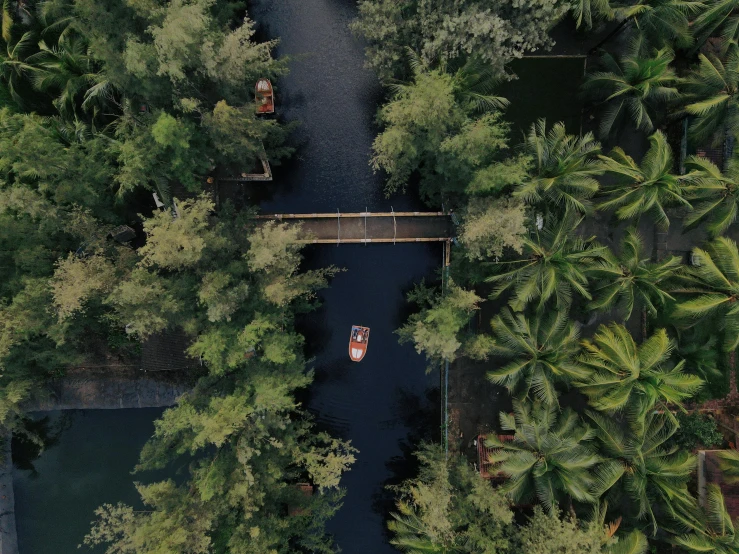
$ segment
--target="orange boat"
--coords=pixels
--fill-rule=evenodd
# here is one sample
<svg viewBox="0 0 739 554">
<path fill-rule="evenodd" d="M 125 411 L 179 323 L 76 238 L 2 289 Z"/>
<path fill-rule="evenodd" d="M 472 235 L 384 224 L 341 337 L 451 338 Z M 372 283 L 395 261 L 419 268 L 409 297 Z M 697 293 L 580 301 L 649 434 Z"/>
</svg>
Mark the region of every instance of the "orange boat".
<svg viewBox="0 0 739 554">
<path fill-rule="evenodd" d="M 350 357 L 352 361 L 358 362 L 362 360 L 367 350 L 370 330 L 368 327 L 356 326 L 352 326 L 350 337 L 349 350 Z"/>
<path fill-rule="evenodd" d="M 258 114 L 273 114 L 275 110 L 273 88 L 269 79 L 262 78 L 257 81 L 255 88 L 256 112 Z"/>
</svg>

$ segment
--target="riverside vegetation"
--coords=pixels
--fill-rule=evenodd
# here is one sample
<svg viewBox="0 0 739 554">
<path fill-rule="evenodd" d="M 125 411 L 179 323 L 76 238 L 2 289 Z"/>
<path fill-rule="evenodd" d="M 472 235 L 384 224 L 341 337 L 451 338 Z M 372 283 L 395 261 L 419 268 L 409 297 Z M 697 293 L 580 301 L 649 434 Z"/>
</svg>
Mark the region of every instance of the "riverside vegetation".
<svg viewBox="0 0 739 554">
<path fill-rule="evenodd" d="M 739 131 L 739 52 L 736 3 L 720 1 L 640 0 L 630 3 L 591 1 L 492 4 L 475 1 L 362 0 L 355 30 L 368 40 L 367 63 L 388 82 L 388 98 L 377 114 L 382 130 L 374 142 L 372 165 L 387 174 L 387 194 L 415 187 L 428 203 L 453 208 L 461 221 L 449 279 L 440 288 L 419 284 L 408 297 L 419 308 L 398 331 L 401 342 L 411 342 L 436 368 L 462 357 L 489 361 L 488 379 L 507 388 L 514 411 L 500 414 L 499 429 L 514 440 L 486 439 L 492 451 L 490 472 L 503 476 L 501 485 L 485 484 L 459 454 L 444 455 L 443 448 L 426 444 L 419 449 L 420 474 L 397 487 L 397 507 L 388 524 L 394 545 L 403 552 L 550 553 L 739 552 L 739 534 L 718 487 L 709 486 L 705 506 L 697 504 L 694 481 L 697 445 L 718 446 L 724 441 L 711 418 L 687 414 L 684 403 L 726 396 L 738 344 L 739 251 L 735 242 L 737 210 L 737 157 L 729 157 L 720 168 L 704 157 L 688 156 L 681 169 L 671 133 L 685 122 L 691 149 L 733 144 Z M 594 132 L 572 135 L 562 123 L 538 120 L 520 142 L 512 140 L 504 115 L 509 102 L 494 93 L 512 59 L 549 45 L 548 30 L 566 16 L 584 33 L 598 28 L 606 37 L 581 86 L 594 118 Z M 694 245 L 690 259 L 647 253 L 644 231 L 676 232 L 701 229 L 707 241 Z M 485 301 L 498 309 L 489 326 L 471 332 L 469 322 Z M 643 134 L 648 140 L 641 159 L 628 155 L 618 140 Z M 731 451 L 723 457 L 727 475 L 736 475 L 737 457 Z M 512 509 L 529 514 L 528 523 L 515 522 Z M 608 247 L 603 239 L 615 229 L 616 242 Z M 599 139 L 614 145 L 604 152 Z"/>
<path fill-rule="evenodd" d="M 13 2 L 3 1 L 0 64 L 0 322 L 0 424 L 18 434 L 30 433 L 22 409 L 23 400 L 69 368 L 83 364 L 98 346 L 122 356 L 157 332 L 178 328 L 191 339 L 188 354 L 204 363 L 190 375 L 195 387 L 157 421 L 155 433 L 142 452 L 138 471 L 175 465 L 188 468 L 186 478 L 137 485 L 146 512 L 123 505 L 103 505 L 85 543 L 104 546 L 108 553 L 238 552 L 242 553 L 333 552 L 335 548 L 323 525 L 340 504 L 339 477 L 355 460 L 351 444 L 317 431 L 294 397 L 313 380 L 302 353 L 303 338 L 293 330 L 294 315 L 316 308 L 315 293 L 336 270 L 301 271 L 295 231 L 278 224 L 255 228 L 245 215 L 224 204 L 218 211 L 208 196 L 198 194 L 213 169 L 249 166 L 265 149 L 273 162 L 291 151 L 282 144 L 289 130 L 273 121 L 255 118 L 250 86 L 259 76 L 278 77 L 286 72 L 286 61 L 271 58 L 272 43 L 257 43 L 243 2 L 187 1 L 62 0 Z M 135 249 L 107 238 L 114 227 L 130 221 L 151 191 L 157 192 L 167 209 L 138 216 L 147 242 Z M 173 218 L 172 188 L 187 188 L 190 198 L 179 202 Z M 307 497 L 296 484 L 311 481 L 321 493 Z"/>
</svg>

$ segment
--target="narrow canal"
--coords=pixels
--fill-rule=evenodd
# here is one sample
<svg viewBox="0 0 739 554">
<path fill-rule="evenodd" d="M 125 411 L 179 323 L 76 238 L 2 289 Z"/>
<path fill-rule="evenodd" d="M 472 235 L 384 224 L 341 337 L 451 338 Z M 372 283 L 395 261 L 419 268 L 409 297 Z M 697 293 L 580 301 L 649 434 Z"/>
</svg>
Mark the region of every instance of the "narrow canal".
<svg viewBox="0 0 739 554">
<path fill-rule="evenodd" d="M 438 374 L 425 375 L 425 360 L 409 346 L 400 346 L 394 333 L 407 316 L 404 295 L 414 283 L 425 277 L 432 279 L 442 259 L 442 244 L 312 246 L 306 253 L 310 267 L 334 265 L 345 269 L 322 295 L 323 307 L 300 326 L 315 359 L 316 381 L 306 402 L 318 422 L 351 441 L 360 451 L 357 463 L 341 482 L 347 491 L 343 507 L 328 526 L 345 554 L 377 554 L 397 552 L 387 544 L 384 527 L 387 505 L 383 487 L 388 479 L 397 478 L 404 468 L 403 454 L 407 452 L 408 436 L 438 430 L 433 390 L 438 383 Z M 255 0 L 249 12 L 266 38 L 280 37 L 277 54 L 293 58 L 290 75 L 278 82 L 278 108 L 283 118 L 302 122 L 294 137 L 300 146 L 293 163 L 276 170 L 270 196 L 260 204 L 263 212 L 390 211 L 424 209 L 421 203 L 410 195 L 385 200 L 380 176 L 374 175 L 368 163 L 371 145 L 376 132 L 373 122 L 381 92 L 376 76 L 364 69 L 363 47 L 347 27 L 356 14 L 354 0 Z M 371 326 L 371 338 L 367 356 L 359 365 L 348 360 L 348 337 L 351 324 Z"/>
</svg>

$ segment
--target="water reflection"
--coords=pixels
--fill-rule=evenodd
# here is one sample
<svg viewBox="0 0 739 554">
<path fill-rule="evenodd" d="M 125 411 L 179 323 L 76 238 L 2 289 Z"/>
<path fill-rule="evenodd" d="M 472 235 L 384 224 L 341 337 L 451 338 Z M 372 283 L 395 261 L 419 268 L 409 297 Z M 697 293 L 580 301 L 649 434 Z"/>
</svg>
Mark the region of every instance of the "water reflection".
<svg viewBox="0 0 739 554">
<path fill-rule="evenodd" d="M 46 450 L 58 444 L 64 431 L 70 428 L 73 422 L 74 412 L 62 412 L 61 416 L 53 418 L 49 416 L 27 417 L 23 419 L 17 431 L 13 434 L 11 446 L 13 457 L 13 462 L 16 469 L 28 471 L 30 478 L 37 478 L 39 474 L 34 463 Z"/>
</svg>

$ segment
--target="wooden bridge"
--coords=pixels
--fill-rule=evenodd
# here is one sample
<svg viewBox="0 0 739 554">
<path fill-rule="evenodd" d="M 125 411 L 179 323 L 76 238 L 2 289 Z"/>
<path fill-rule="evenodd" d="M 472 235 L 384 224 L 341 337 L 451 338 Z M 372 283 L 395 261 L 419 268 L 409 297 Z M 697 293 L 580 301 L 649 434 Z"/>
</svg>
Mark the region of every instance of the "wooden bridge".
<svg viewBox="0 0 739 554">
<path fill-rule="evenodd" d="M 301 225 L 302 231 L 301 242 L 319 244 L 366 243 L 397 243 L 449 241 L 453 235 L 453 227 L 451 217 L 441 212 L 375 212 L 341 213 L 337 209 L 337 213 L 285 214 L 258 215 L 257 218 L 263 220 L 274 220 Z"/>
</svg>

